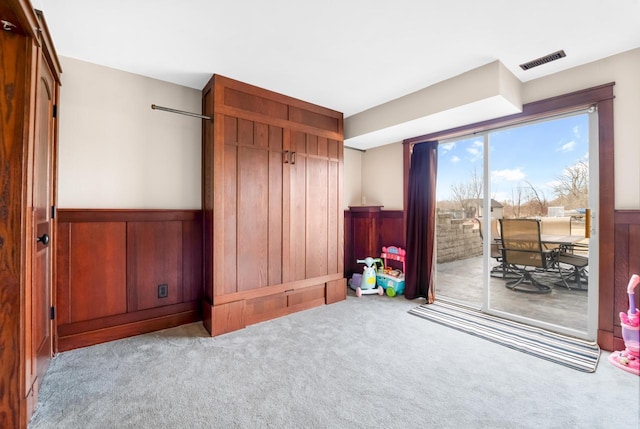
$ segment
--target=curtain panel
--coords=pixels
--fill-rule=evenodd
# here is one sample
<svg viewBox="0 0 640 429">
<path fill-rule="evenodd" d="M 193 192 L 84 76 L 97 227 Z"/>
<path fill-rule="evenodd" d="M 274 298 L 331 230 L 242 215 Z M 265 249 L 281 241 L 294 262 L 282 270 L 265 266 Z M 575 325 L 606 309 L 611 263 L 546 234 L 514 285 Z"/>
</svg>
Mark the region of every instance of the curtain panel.
<svg viewBox="0 0 640 429">
<path fill-rule="evenodd" d="M 410 164 L 408 184 L 407 207 L 406 249 L 407 253 L 405 280 L 405 298 L 410 299 L 421 297 L 426 298 L 428 303 L 432 303 L 435 299 L 435 269 L 436 263 L 435 250 L 436 202 L 437 157 L 438 141 L 430 141 L 414 145 Z"/>
</svg>

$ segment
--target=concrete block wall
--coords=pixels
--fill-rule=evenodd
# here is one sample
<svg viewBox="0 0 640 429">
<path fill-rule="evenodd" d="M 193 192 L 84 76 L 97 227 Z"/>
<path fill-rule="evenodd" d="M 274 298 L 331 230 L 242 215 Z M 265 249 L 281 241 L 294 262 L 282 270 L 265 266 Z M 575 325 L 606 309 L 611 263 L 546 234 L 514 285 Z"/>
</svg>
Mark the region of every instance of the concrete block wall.
<svg viewBox="0 0 640 429">
<path fill-rule="evenodd" d="M 436 222 L 437 244 L 437 263 L 441 263 L 454 261 L 482 255 L 482 241 L 476 223 L 467 219 L 453 219 L 451 214 L 438 214 Z"/>
</svg>

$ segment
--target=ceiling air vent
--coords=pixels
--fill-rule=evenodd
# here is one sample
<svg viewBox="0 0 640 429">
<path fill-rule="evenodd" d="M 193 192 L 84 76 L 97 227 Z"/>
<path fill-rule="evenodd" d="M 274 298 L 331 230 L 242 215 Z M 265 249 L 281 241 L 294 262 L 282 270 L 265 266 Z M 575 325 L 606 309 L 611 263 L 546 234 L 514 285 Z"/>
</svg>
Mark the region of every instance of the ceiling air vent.
<svg viewBox="0 0 640 429">
<path fill-rule="evenodd" d="M 523 70 L 527 70 L 552 61 L 557 60 L 561 58 L 566 56 L 564 50 L 560 50 L 545 56 L 536 59 L 520 65 Z"/>
</svg>

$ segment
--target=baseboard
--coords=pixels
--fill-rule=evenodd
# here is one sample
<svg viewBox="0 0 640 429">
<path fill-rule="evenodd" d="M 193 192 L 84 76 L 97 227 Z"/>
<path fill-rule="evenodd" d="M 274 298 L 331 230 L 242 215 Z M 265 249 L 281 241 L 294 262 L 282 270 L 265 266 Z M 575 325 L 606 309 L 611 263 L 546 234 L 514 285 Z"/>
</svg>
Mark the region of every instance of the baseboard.
<svg viewBox="0 0 640 429">
<path fill-rule="evenodd" d="M 200 310 L 192 309 L 184 312 L 129 323 L 66 336 L 58 336 L 58 351 L 65 351 L 129 337 L 155 331 L 174 327 L 203 320 Z"/>
</svg>

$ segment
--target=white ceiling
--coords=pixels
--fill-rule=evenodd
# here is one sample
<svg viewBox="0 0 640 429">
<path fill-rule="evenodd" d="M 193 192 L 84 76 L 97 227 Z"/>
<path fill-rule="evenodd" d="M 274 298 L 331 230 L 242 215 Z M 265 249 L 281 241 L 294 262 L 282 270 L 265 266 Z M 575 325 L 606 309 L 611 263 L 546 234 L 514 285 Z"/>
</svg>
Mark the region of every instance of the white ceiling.
<svg viewBox="0 0 640 429">
<path fill-rule="evenodd" d="M 343 112 L 346 117 L 498 59 L 523 82 L 635 48 L 640 47 L 640 0 L 386 0 L 32 0 L 34 7 L 44 11 L 58 54 L 195 88 L 200 90 L 214 72 Z M 527 71 L 517 65 L 564 48 L 568 57 Z"/>
</svg>

